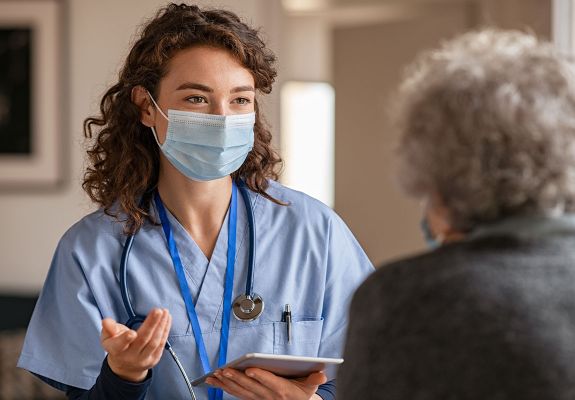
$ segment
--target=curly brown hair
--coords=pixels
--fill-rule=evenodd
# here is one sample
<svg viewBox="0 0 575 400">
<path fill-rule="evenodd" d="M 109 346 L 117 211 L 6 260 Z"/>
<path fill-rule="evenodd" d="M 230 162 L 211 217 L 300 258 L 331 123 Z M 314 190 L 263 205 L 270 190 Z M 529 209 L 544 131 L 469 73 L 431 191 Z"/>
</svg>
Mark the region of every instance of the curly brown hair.
<svg viewBox="0 0 575 400">
<path fill-rule="evenodd" d="M 276 58 L 258 35 L 258 31 L 245 24 L 233 12 L 172 3 L 159 10 L 156 16 L 144 26 L 138 39 L 133 46 L 119 75 L 119 81 L 107 90 L 100 103 L 100 115 L 87 118 L 84 122 L 84 134 L 87 139 L 96 138 L 87 151 L 90 164 L 85 172 L 82 187 L 93 201 L 103 207 L 105 213 L 119 220 L 122 214 L 126 234 L 136 233 L 146 220 L 151 218 L 148 212 L 152 193 L 157 186 L 160 154 L 158 146 L 149 131 L 140 121 L 140 109 L 132 100 L 132 88 L 142 86 L 156 97 L 159 82 L 166 74 L 169 61 L 179 51 L 193 46 L 206 45 L 227 50 L 246 68 L 252 73 L 257 91 L 266 94 L 270 93 L 277 74 L 274 65 Z M 268 179 L 277 179 L 282 160 L 271 146 L 271 134 L 265 125 L 256 100 L 255 104 L 256 120 L 254 128 L 254 145 L 240 169 L 231 175 L 233 179 L 242 178 L 250 189 L 277 203 L 282 204 L 267 194 Z"/>
</svg>

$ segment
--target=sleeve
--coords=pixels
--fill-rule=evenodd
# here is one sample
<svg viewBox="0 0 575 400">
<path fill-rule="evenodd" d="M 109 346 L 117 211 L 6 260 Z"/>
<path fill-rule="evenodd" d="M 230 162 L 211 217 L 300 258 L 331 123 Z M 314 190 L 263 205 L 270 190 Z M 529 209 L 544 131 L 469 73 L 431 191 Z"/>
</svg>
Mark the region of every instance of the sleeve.
<svg viewBox="0 0 575 400">
<path fill-rule="evenodd" d="M 341 357 L 346 334 L 348 309 L 352 296 L 358 286 L 374 271 L 374 267 L 349 229 L 335 213 L 330 224 L 328 243 L 326 282 L 322 315 L 324 322 L 322 332 L 322 338 L 319 350 L 319 354 L 323 357 Z M 327 370 L 328 379 L 335 378 L 333 371 Z"/>
<path fill-rule="evenodd" d="M 336 398 L 336 381 L 337 380 L 333 379 L 319 386 L 318 390 L 315 392 L 324 400 L 335 400 Z"/>
<path fill-rule="evenodd" d="M 148 375 L 144 381 L 139 383 L 134 383 L 125 381 L 118 377 L 110 368 L 106 358 L 102 364 L 102 366 L 100 374 L 96 381 L 95 385 L 89 390 L 72 387 L 68 387 L 66 394 L 69 400 L 143 400 L 151 383 L 152 375 L 152 370 L 149 371 Z"/>
<path fill-rule="evenodd" d="M 87 389 L 93 386 L 98 376 L 105 353 L 100 344 L 100 336 L 102 316 L 81 266 L 81 249 L 91 246 L 88 239 L 83 243 L 78 243 L 81 239 L 68 233 L 61 240 L 56 250 L 43 288 L 31 319 L 18 365 L 41 377 L 57 389 L 64 390 L 69 386 Z"/>
</svg>

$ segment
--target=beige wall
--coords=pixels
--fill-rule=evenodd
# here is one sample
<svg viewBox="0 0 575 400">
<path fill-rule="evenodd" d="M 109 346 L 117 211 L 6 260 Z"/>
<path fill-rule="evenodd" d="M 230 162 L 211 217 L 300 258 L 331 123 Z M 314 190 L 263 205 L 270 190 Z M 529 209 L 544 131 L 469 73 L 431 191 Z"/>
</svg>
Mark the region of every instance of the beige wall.
<svg viewBox="0 0 575 400">
<path fill-rule="evenodd" d="M 481 0 L 476 2 L 476 7 L 469 9 L 477 14 L 474 19 L 478 26 L 487 25 L 493 25 L 511 29 L 529 30 L 541 37 L 549 40 L 551 37 L 551 0 Z"/>
<path fill-rule="evenodd" d="M 422 48 L 436 44 L 439 39 L 472 25 L 490 21 L 514 26 L 535 25 L 537 31 L 549 31 L 549 0 L 483 0 L 479 3 L 453 0 L 408 0 L 396 1 L 374 0 L 333 0 L 336 9 L 289 16 L 282 11 L 280 0 L 205 0 L 200 3 L 227 7 L 243 15 L 256 26 L 260 26 L 270 45 L 278 53 L 280 74 L 275 91 L 267 100 L 264 108 L 277 141 L 279 122 L 279 88 L 286 79 L 333 81 L 336 88 L 337 107 L 336 158 L 336 209 L 350 226 L 375 264 L 422 247 L 418 226 L 419 210 L 417 204 L 404 198 L 394 187 L 391 170 L 392 139 L 384 116 L 387 98 L 397 82 L 400 68 Z M 82 119 L 96 111 L 99 98 L 108 85 L 113 82 L 137 25 L 150 16 L 163 1 L 151 0 L 68 0 L 68 35 L 65 45 L 68 50 L 67 90 L 62 94 L 62 106 L 67 106 L 64 123 L 69 159 L 68 182 L 62 190 L 46 193 L 0 193 L 0 291 L 35 292 L 41 287 L 57 242 L 66 229 L 92 208 L 80 187 L 84 158 L 82 131 Z M 369 7 L 355 9 L 360 3 Z M 349 8 L 339 9 L 340 3 Z"/>
<path fill-rule="evenodd" d="M 418 204 L 402 195 L 395 182 L 393 168 L 393 151 L 396 141 L 389 123 L 388 111 L 393 102 L 392 94 L 400 78 L 401 70 L 420 50 L 434 46 L 442 39 L 463 31 L 468 27 L 466 6 L 461 3 L 452 6 L 401 21 L 358 27 L 336 29 L 334 42 L 336 103 L 336 153 L 335 208 L 348 223 L 372 261 L 377 265 L 386 260 L 423 248 L 418 229 L 420 213 Z"/>
</svg>

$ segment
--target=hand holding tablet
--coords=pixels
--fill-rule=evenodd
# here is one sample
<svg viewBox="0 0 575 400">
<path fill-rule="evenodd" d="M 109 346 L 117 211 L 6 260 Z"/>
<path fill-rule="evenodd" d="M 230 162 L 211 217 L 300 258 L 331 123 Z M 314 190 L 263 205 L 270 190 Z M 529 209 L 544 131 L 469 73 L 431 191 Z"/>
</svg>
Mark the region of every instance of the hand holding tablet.
<svg viewBox="0 0 575 400">
<path fill-rule="evenodd" d="M 296 378 L 305 377 L 314 372 L 324 371 L 329 366 L 334 366 L 343 363 L 343 359 L 339 358 L 326 358 L 283 355 L 256 353 L 248 353 L 230 362 L 218 369 L 232 368 L 240 371 L 244 371 L 249 368 L 259 368 L 287 378 Z M 205 382 L 205 379 L 212 376 L 213 372 L 199 377 L 191 382 L 194 387 Z"/>
</svg>

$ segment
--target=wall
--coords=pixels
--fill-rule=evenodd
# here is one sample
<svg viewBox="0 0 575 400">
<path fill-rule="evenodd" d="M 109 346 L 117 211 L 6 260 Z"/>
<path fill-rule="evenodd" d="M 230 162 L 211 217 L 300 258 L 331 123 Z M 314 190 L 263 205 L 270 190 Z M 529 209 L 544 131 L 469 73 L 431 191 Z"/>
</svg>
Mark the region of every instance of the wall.
<svg viewBox="0 0 575 400">
<path fill-rule="evenodd" d="M 391 129 L 388 111 L 393 105 L 393 93 L 400 79 L 402 69 L 422 49 L 436 46 L 439 40 L 465 30 L 468 26 L 466 5 L 457 4 L 400 21 L 356 27 L 336 28 L 334 38 L 336 105 L 336 185 L 335 208 L 348 223 L 372 261 L 377 265 L 387 260 L 406 254 L 423 247 L 418 230 L 420 214 L 420 207 L 414 200 L 408 199 L 400 192 L 394 178 L 393 155 L 396 140 Z"/>
<path fill-rule="evenodd" d="M 151 0 L 116 1 L 112 0 L 68 0 L 68 35 L 65 45 L 68 50 L 67 90 L 62 94 L 62 104 L 70 104 L 65 114 L 64 127 L 66 146 L 70 149 L 69 160 L 68 181 L 64 187 L 53 192 L 0 193 L 0 220 L 2 224 L 0 232 L 0 291 L 18 293 L 36 293 L 40 288 L 47 272 L 53 252 L 61 235 L 76 221 L 93 208 L 80 186 L 84 166 L 84 154 L 82 124 L 83 119 L 97 111 L 99 99 L 107 87 L 116 78 L 119 66 L 126 54 L 136 27 L 153 14 L 157 8 L 166 2 Z M 255 25 L 266 29 L 266 22 L 274 22 L 273 8 L 266 6 L 266 0 L 232 0 L 206 1 L 200 3 L 228 8 L 244 16 Z M 268 27 L 271 47 L 279 41 L 273 27 Z M 268 118 L 275 126 L 277 114 Z M 266 107 L 273 112 L 274 107 Z"/>
</svg>

